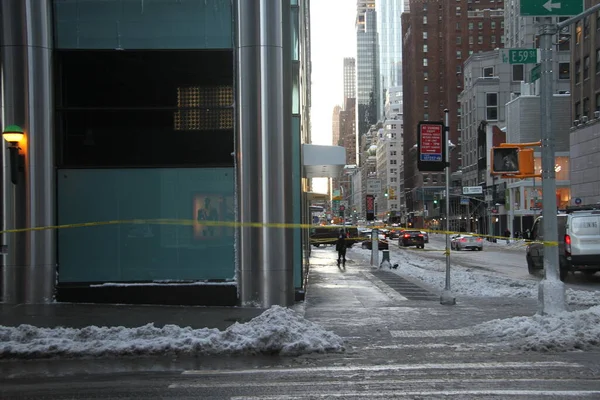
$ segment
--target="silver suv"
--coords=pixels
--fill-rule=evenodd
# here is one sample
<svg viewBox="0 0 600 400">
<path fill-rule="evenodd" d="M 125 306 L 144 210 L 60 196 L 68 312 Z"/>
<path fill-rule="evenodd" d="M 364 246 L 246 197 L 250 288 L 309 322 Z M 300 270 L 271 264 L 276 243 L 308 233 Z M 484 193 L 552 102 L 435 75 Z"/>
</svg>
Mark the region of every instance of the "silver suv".
<svg viewBox="0 0 600 400">
<path fill-rule="evenodd" d="M 570 272 L 580 271 L 591 275 L 600 270 L 600 207 L 576 207 L 568 209 L 565 213 L 558 213 L 558 232 L 560 279 L 564 280 Z M 534 274 L 536 270 L 543 269 L 543 258 L 544 244 L 532 242 L 527 246 L 526 257 L 529 273 Z M 539 216 L 534 222 L 530 240 L 544 242 L 543 229 L 543 217 Z"/>
</svg>

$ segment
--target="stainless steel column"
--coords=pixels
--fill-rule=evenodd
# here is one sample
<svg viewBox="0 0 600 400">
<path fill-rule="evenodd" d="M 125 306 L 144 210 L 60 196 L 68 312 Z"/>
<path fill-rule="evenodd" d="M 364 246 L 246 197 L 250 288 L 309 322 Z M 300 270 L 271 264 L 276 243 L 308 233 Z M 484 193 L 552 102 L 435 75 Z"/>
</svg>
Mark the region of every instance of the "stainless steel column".
<svg viewBox="0 0 600 400">
<path fill-rule="evenodd" d="M 543 196 L 542 200 L 543 230 L 544 241 L 556 243 L 550 246 L 545 245 L 543 257 L 544 271 L 544 279 L 539 283 L 538 292 L 538 313 L 543 314 L 556 314 L 565 311 L 565 285 L 560 279 L 560 273 L 558 241 L 558 228 L 557 215 L 555 157 L 555 139 L 552 132 L 552 110 L 554 73 L 552 69 L 553 65 L 553 40 L 557 30 L 550 17 L 542 18 L 540 29 L 540 50 L 541 56 L 540 93 L 542 159 L 542 184 Z"/>
<path fill-rule="evenodd" d="M 286 306 L 293 303 L 293 249 L 290 230 L 282 228 L 280 224 L 290 222 L 292 203 L 291 192 L 292 162 L 289 151 L 290 126 L 284 97 L 292 94 L 285 91 L 288 86 L 284 79 L 284 45 L 290 46 L 289 40 L 284 43 L 284 29 L 290 29 L 289 25 L 284 27 L 284 13 L 289 13 L 289 1 L 275 0 L 236 0 L 236 4 L 237 108 L 237 178 L 238 219 L 242 224 L 261 223 L 255 227 L 243 226 L 239 231 L 237 264 L 241 305 L 256 305 L 267 307 L 276 304 Z"/>
<path fill-rule="evenodd" d="M 3 166 L 3 228 L 8 229 L 16 227 L 37 227 L 55 225 L 55 185 L 53 151 L 53 121 L 52 72 L 51 68 L 52 50 L 51 2 L 47 0 L 4 0 L 0 3 L 2 19 L 1 33 L 3 118 L 3 125 L 16 124 L 24 128 L 26 136 L 21 145 L 25 158 L 25 174 L 17 185 L 11 184 L 5 156 Z M 8 246 L 8 255 L 4 256 L 3 275 L 3 301 L 13 303 L 23 302 L 30 303 L 48 302 L 52 300 L 56 277 L 56 246 L 54 230 L 30 231 L 22 235 L 14 234 L 3 235 L 2 242 Z M 8 155 L 4 148 L 3 156 Z"/>
</svg>

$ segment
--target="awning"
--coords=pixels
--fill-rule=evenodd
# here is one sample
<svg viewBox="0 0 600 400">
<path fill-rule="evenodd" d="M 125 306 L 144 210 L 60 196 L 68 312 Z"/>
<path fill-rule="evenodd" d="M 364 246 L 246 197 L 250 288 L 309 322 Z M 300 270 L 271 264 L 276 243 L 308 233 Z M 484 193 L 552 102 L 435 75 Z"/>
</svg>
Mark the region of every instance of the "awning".
<svg viewBox="0 0 600 400">
<path fill-rule="evenodd" d="M 341 146 L 334 146 L 307 144 L 303 144 L 302 152 L 303 156 L 303 172 L 305 178 L 329 178 L 338 177 L 346 164 L 346 149 Z"/>
</svg>

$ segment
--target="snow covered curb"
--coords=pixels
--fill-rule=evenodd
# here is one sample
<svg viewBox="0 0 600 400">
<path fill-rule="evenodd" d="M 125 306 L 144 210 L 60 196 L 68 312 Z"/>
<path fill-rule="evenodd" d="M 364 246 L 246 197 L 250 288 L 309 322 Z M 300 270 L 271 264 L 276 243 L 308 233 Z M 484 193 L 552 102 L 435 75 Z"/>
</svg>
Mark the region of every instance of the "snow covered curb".
<svg viewBox="0 0 600 400">
<path fill-rule="evenodd" d="M 198 329 L 168 325 L 160 328 L 151 323 L 137 328 L 89 326 L 81 329 L 67 328 L 40 328 L 29 325 L 21 325 L 17 327 L 8 327 L 0 326 L 0 359 L 18 358 L 27 359 L 62 357 L 68 358 L 79 357 L 107 357 L 175 354 L 209 354 L 242 355 L 265 354 L 296 355 L 318 352 L 340 352 L 344 350 L 343 339 L 334 333 L 325 330 L 320 326 L 297 315 L 293 310 L 279 306 L 274 306 L 245 324 L 236 323 L 223 331 L 208 328 Z"/>
<path fill-rule="evenodd" d="M 525 350 L 538 351 L 560 351 L 583 350 L 600 347 L 600 305 L 585 310 L 565 312 L 550 316 L 535 315 L 531 317 L 517 317 L 494 320 L 472 327 L 473 332 L 503 341 L 513 342 L 512 346 Z"/>
</svg>

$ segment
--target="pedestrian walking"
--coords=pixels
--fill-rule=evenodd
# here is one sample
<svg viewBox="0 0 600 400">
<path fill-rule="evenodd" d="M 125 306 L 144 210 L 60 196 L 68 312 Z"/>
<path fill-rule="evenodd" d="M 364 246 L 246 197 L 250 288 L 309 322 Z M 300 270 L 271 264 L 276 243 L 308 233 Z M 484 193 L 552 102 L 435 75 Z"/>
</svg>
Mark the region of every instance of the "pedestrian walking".
<svg viewBox="0 0 600 400">
<path fill-rule="evenodd" d="M 338 260 L 337 258 L 338 267 L 342 261 L 345 266 L 346 260 L 346 253 L 347 247 L 346 236 L 343 230 L 340 230 L 337 241 L 336 242 L 336 250 L 338 254 Z"/>
<path fill-rule="evenodd" d="M 510 243 L 510 239 L 511 233 L 509 229 L 506 229 L 504 233 L 504 235 L 506 238 L 506 243 L 508 244 Z"/>
</svg>

